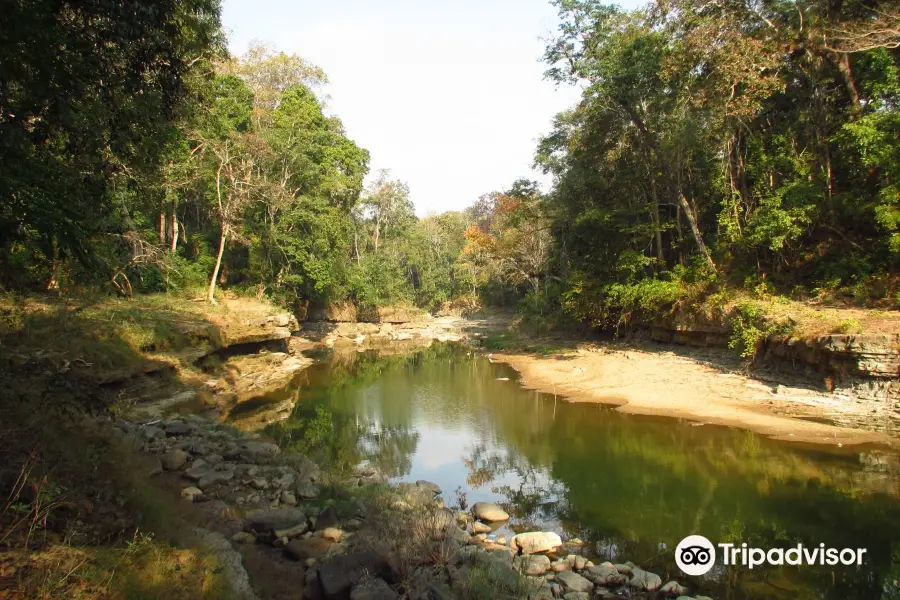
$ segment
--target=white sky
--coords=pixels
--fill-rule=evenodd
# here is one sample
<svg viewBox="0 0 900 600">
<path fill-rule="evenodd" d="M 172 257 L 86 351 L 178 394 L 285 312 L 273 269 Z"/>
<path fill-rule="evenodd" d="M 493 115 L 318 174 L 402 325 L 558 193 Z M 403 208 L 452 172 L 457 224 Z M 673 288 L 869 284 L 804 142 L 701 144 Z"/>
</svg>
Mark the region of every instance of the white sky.
<svg viewBox="0 0 900 600">
<path fill-rule="evenodd" d="M 577 88 L 559 88 L 542 78 L 546 66 L 540 62 L 546 39 L 557 26 L 557 10 L 545 0 L 223 0 L 223 17 L 232 54 L 242 54 L 253 39 L 266 42 L 289 54 L 297 54 L 323 68 L 330 79 L 328 110 L 342 119 L 349 136 L 371 153 L 370 174 L 387 167 L 394 177 L 408 182 L 418 215 L 465 208 L 484 193 L 505 188 L 520 176 L 545 180 L 531 168 L 537 137 L 549 132 L 553 115 L 574 105 L 580 96 Z M 637 0 L 627 0 L 622 4 L 634 6 Z"/>
</svg>

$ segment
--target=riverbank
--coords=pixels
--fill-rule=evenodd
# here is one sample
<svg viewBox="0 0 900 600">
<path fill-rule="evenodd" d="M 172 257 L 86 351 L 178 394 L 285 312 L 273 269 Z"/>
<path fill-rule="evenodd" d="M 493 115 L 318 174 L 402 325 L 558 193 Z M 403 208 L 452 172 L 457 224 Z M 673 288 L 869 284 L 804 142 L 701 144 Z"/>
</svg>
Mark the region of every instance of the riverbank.
<svg viewBox="0 0 900 600">
<path fill-rule="evenodd" d="M 522 385 L 542 392 L 559 395 L 569 401 L 607 404 L 624 413 L 687 419 L 700 424 L 721 425 L 746 429 L 780 440 L 828 445 L 897 444 L 897 438 L 885 433 L 859 428 L 843 427 L 831 424 L 842 412 L 866 418 L 852 402 L 844 402 L 834 395 L 815 391 L 802 386 L 780 383 L 776 380 L 755 378 L 746 376 L 743 363 L 719 351 L 705 351 L 648 344 L 602 343 L 583 343 L 546 354 L 506 351 L 492 353 L 493 359 L 508 363 L 522 375 Z"/>
</svg>

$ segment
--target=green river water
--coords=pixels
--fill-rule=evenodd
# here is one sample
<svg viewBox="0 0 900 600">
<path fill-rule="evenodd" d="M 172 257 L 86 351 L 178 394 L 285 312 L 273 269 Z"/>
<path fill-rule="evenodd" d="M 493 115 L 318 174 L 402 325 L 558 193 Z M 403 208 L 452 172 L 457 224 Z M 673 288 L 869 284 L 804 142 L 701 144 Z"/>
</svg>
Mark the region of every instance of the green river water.
<svg viewBox="0 0 900 600">
<path fill-rule="evenodd" d="M 372 352 L 331 355 L 303 372 L 288 390 L 248 405 L 245 410 L 265 410 L 266 403 L 290 401 L 290 417 L 267 426 L 264 432 L 284 446 L 299 445 L 336 469 L 348 470 L 366 460 L 396 481 L 426 479 L 440 485 L 447 506 L 457 505 L 461 493 L 468 504 L 485 500 L 503 503 L 513 517 L 502 531 L 549 530 L 585 540 L 593 558 L 634 562 L 666 578 L 677 578 L 697 593 L 723 599 L 800 599 L 869 600 L 900 597 L 900 481 L 897 456 L 880 448 L 834 449 L 776 442 L 744 430 L 707 426 L 671 419 L 629 416 L 598 405 L 574 404 L 520 387 L 516 372 L 462 346 L 439 344 L 422 351 L 387 358 Z M 809 546 L 867 548 L 862 567 L 797 566 L 736 568 L 718 564 L 704 577 L 684 577 L 675 565 L 673 551 L 680 540 L 690 534 L 702 534 L 714 543 L 731 542 L 762 548 Z"/>
</svg>

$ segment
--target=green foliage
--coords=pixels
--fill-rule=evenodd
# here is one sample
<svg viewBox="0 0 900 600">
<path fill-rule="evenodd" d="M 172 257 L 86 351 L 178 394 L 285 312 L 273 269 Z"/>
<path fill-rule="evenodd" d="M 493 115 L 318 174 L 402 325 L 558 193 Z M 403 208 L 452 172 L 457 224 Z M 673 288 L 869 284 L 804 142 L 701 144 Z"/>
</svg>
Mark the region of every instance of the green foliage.
<svg viewBox="0 0 900 600">
<path fill-rule="evenodd" d="M 745 300 L 738 303 L 732 310 L 729 316 L 729 322 L 732 328 L 732 335 L 729 341 L 729 348 L 738 352 L 742 358 L 751 358 L 755 356 L 761 344 L 770 337 L 777 334 L 788 335 L 793 327 L 789 324 L 779 324 L 772 320 L 767 314 L 762 305 L 752 300 Z"/>
</svg>

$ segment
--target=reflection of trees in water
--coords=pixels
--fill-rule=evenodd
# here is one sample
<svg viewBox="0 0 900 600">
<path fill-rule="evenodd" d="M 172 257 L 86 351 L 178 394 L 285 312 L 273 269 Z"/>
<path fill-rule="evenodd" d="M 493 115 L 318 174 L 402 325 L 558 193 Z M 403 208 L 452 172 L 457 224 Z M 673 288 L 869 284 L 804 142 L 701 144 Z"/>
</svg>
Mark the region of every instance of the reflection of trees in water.
<svg viewBox="0 0 900 600">
<path fill-rule="evenodd" d="M 516 483 L 491 486 L 491 491 L 504 497 L 503 502 L 514 521 L 514 528 L 521 531 L 538 528 L 545 524 L 560 522 L 568 510 L 568 504 L 565 499 L 568 491 L 564 485 L 548 477 L 544 471 L 531 463 L 521 455 L 514 453 L 492 449 L 483 443 L 478 443 L 463 460 L 468 470 L 467 483 L 475 489 L 489 485 L 499 478 L 512 473 Z"/>
<path fill-rule="evenodd" d="M 824 568 L 747 570 L 717 574 L 712 597 L 777 599 L 799 597 L 837 599 L 895 598 L 896 586 L 891 584 L 900 563 L 893 545 L 900 536 L 900 509 L 896 504 L 896 471 L 888 457 L 864 455 L 862 469 L 856 457 L 835 456 L 821 449 L 814 453 L 735 430 L 632 417 L 592 407 L 560 404 L 508 382 L 496 382 L 499 366 L 451 347 L 437 346 L 414 355 L 379 359 L 373 354 L 352 354 L 310 375 L 311 384 L 298 392 L 298 406 L 285 426 L 272 426 L 270 433 L 288 440 L 305 439 L 317 405 L 328 405 L 333 414 L 321 445 L 338 465 L 368 459 L 392 478 L 409 474 L 420 439 L 415 427 L 470 431 L 479 440 L 464 459 L 468 486 L 492 490 L 502 496 L 516 527 L 551 528 L 586 540 L 596 553 L 609 558 L 638 561 L 662 574 L 675 571 L 671 550 L 684 535 L 698 532 L 721 540 L 739 530 L 742 540 L 766 549 L 792 543 L 869 548 L 867 567 L 857 570 Z M 778 589 L 798 590 L 793 596 Z"/>
<path fill-rule="evenodd" d="M 366 428 L 360 438 L 358 445 L 364 458 L 381 473 L 391 478 L 402 477 L 410 473 L 412 466 L 412 457 L 415 453 L 419 439 L 419 433 L 407 427 L 379 427 L 374 425 Z"/>
</svg>

